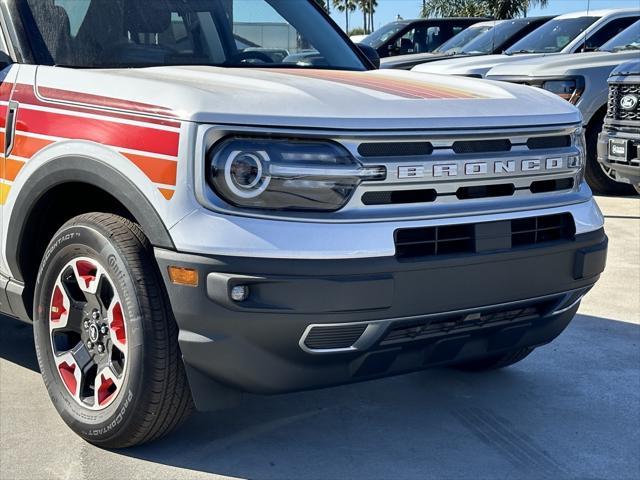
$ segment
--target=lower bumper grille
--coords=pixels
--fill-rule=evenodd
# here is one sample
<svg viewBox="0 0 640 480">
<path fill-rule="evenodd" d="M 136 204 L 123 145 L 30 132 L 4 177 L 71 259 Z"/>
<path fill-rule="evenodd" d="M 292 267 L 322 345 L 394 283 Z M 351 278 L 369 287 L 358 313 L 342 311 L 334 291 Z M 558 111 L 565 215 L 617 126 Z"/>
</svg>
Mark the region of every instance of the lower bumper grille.
<svg viewBox="0 0 640 480">
<path fill-rule="evenodd" d="M 571 214 L 559 214 L 555 215 L 535 217 L 499 222 L 444 226 L 397 230 L 395 234 L 396 257 L 401 258 L 409 258 L 463 254 L 469 254 L 510 249 L 516 247 L 523 247 L 561 240 L 573 240 L 575 233 L 575 225 Z"/>
<path fill-rule="evenodd" d="M 321 326 L 313 327 L 307 335 L 304 341 L 304 345 L 311 350 L 328 350 L 347 349 L 353 346 L 359 339 L 367 328 L 367 324 L 355 324 L 353 325 Z"/>
<path fill-rule="evenodd" d="M 462 315 L 453 315 L 414 321 L 396 326 L 387 333 L 381 342 L 381 346 L 401 343 L 425 339 L 437 335 L 454 333 L 458 330 L 462 330 L 470 328 L 489 327 L 516 321 L 527 321 L 537 319 L 548 313 L 550 309 L 558 302 L 543 301 L 526 307 Z"/>
</svg>

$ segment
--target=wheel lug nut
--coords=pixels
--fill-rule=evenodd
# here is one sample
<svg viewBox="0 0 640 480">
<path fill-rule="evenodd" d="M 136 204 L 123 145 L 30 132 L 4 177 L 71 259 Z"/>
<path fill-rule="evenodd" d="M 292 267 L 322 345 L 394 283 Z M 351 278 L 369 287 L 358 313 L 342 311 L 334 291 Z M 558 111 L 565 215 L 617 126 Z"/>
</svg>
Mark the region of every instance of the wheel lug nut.
<svg viewBox="0 0 640 480">
<path fill-rule="evenodd" d="M 83 323 L 83 326 L 85 330 L 88 330 L 90 326 L 90 323 L 88 319 L 85 319 Z"/>
<path fill-rule="evenodd" d="M 92 316 L 93 320 L 98 320 L 100 317 L 100 312 L 98 310 L 94 310 L 92 313 Z"/>
<path fill-rule="evenodd" d="M 108 332 L 108 327 L 106 325 L 102 325 L 100 329 L 100 333 L 103 335 L 106 335 Z"/>
<path fill-rule="evenodd" d="M 103 344 L 99 343 L 97 346 L 98 353 L 103 353 L 105 349 Z"/>
<path fill-rule="evenodd" d="M 87 341 L 86 345 L 87 349 L 92 350 L 94 346 L 94 345 L 91 341 Z"/>
</svg>

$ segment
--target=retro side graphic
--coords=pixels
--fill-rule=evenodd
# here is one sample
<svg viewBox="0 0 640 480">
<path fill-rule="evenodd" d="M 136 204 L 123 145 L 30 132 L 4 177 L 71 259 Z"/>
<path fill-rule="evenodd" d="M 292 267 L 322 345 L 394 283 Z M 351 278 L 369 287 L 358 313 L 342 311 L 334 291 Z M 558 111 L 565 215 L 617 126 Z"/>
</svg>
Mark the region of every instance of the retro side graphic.
<svg viewBox="0 0 640 480">
<path fill-rule="evenodd" d="M 18 104 L 14 142 L 0 172 L 0 178 L 6 180 L 0 191 L 0 205 L 5 202 L 12 184 L 26 163 L 41 150 L 54 143 L 70 139 L 92 141 L 112 148 L 136 165 L 151 180 L 168 201 L 174 196 L 176 184 L 181 123 L 170 116 L 172 112 L 162 107 L 50 88 L 40 88 L 37 95 L 32 85 L 3 83 L 0 89 L 0 140 L 4 146 L 8 102 L 10 98 Z M 150 117 L 144 115 L 161 115 L 164 117 Z"/>
</svg>

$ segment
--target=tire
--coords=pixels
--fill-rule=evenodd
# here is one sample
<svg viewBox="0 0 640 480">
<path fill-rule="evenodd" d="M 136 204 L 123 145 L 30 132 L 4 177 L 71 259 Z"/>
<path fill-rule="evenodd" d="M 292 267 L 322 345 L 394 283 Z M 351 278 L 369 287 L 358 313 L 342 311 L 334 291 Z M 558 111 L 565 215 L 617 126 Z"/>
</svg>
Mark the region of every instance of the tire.
<svg viewBox="0 0 640 480">
<path fill-rule="evenodd" d="M 34 298 L 34 333 L 37 356 L 43 379 L 53 404 L 66 424 L 83 439 L 103 448 L 125 448 L 154 440 L 170 432 L 189 415 L 193 404 L 177 340 L 177 326 L 169 308 L 163 283 L 157 268 L 150 243 L 137 225 L 119 216 L 101 213 L 92 213 L 76 217 L 68 222 L 56 233 L 45 252 L 38 275 Z"/>
<path fill-rule="evenodd" d="M 604 125 L 604 116 L 600 115 L 600 117 L 596 118 L 586 131 L 586 164 L 585 179 L 594 192 L 601 195 L 624 196 L 633 195 L 635 192 L 631 185 L 623 183 L 617 181 L 605 172 L 605 168 L 598 160 L 597 148 L 598 142 L 598 137 L 602 130 Z"/>
<path fill-rule="evenodd" d="M 498 355 L 478 359 L 454 365 L 454 368 L 464 371 L 473 372 L 481 372 L 499 369 L 507 367 L 519 362 L 533 352 L 534 348 L 527 347 Z"/>
</svg>

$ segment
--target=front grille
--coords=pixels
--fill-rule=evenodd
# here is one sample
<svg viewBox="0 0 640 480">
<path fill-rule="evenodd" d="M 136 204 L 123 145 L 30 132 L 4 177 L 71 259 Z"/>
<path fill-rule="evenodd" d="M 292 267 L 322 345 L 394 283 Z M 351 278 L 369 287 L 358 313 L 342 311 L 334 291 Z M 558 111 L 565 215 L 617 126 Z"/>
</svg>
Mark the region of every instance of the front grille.
<svg viewBox="0 0 640 480">
<path fill-rule="evenodd" d="M 573 240 L 575 233 L 575 225 L 571 214 L 558 214 L 497 222 L 404 229 L 396 230 L 395 235 L 396 256 L 401 259 L 480 253 L 537 245 L 562 240 Z"/>
<path fill-rule="evenodd" d="M 380 345 L 389 345 L 427 339 L 437 335 L 454 333 L 458 330 L 463 330 L 468 328 L 489 327 L 511 322 L 522 321 L 527 321 L 541 317 L 548 313 L 554 302 L 546 301 L 539 302 L 518 308 L 511 307 L 507 309 L 498 310 L 494 309 L 472 314 L 463 314 L 445 315 L 441 317 L 420 319 L 395 325 L 384 337 Z"/>
<path fill-rule="evenodd" d="M 311 328 L 304 341 L 304 345 L 311 350 L 322 350 L 347 349 L 353 346 L 363 334 L 367 327 L 367 324 L 356 324 L 352 325 L 320 326 Z"/>
<path fill-rule="evenodd" d="M 615 120 L 630 121 L 640 121 L 640 102 L 631 110 L 626 110 L 621 107 L 620 102 L 625 95 L 635 95 L 640 99 L 640 85 L 634 84 L 629 84 L 620 83 L 616 84 L 611 84 L 609 89 L 608 108 L 607 116 L 611 119 Z"/>
<path fill-rule="evenodd" d="M 438 142 L 437 146 L 428 141 L 371 142 L 358 144 L 358 153 L 364 158 L 379 157 L 389 157 L 428 156 L 446 150 L 451 150 L 458 155 L 511 152 L 514 147 L 526 146 L 529 150 L 552 149 L 558 149 L 570 147 L 572 141 L 570 135 L 546 135 L 542 136 L 532 136 L 524 140 L 520 140 L 516 144 L 508 138 L 500 138 L 472 140 L 461 140 L 446 142 Z"/>
</svg>

